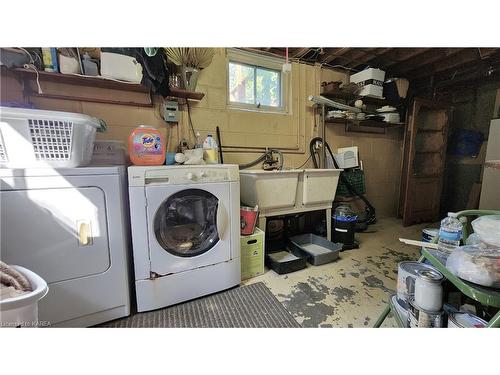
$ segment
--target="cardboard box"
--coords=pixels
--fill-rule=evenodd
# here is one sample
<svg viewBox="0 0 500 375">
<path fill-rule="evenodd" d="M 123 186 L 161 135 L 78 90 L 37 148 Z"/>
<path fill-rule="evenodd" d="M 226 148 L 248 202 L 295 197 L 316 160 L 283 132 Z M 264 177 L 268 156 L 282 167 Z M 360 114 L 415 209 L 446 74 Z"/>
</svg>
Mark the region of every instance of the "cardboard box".
<svg viewBox="0 0 500 375">
<path fill-rule="evenodd" d="M 253 235 L 245 236 L 240 236 L 241 252 L 241 279 L 244 280 L 260 275 L 264 273 L 264 264 L 265 242 L 265 234 L 263 231 L 256 227 Z"/>
<path fill-rule="evenodd" d="M 385 77 L 385 71 L 379 69 L 373 68 L 369 68 L 354 74 L 350 76 L 350 81 L 357 84 L 363 88 L 359 94 L 361 96 L 369 96 L 383 98 L 383 88 Z"/>
<path fill-rule="evenodd" d="M 91 163 L 91 165 L 98 165 L 102 166 L 111 165 L 127 165 L 127 156 L 125 143 L 121 141 L 113 140 L 96 140 L 94 144 L 93 153 Z"/>
</svg>

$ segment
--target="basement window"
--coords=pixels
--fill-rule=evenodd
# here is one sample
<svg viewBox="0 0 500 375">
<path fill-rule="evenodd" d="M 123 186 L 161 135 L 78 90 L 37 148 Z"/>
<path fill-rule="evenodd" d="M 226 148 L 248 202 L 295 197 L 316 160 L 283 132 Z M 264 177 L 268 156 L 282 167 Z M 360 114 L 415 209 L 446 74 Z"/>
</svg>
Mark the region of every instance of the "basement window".
<svg viewBox="0 0 500 375">
<path fill-rule="evenodd" d="M 280 59 L 260 55 L 237 50 L 230 50 L 228 53 L 228 103 L 231 108 L 259 111 L 280 112 L 286 112 L 284 88 L 286 81 L 281 69 L 284 62 Z"/>
</svg>

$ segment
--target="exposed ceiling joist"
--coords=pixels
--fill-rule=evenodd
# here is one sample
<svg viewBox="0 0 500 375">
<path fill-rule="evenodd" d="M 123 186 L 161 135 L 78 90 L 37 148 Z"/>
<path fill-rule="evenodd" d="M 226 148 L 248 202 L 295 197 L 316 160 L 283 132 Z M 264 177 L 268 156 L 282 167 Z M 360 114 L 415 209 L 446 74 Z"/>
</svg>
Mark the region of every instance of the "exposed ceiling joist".
<svg viewBox="0 0 500 375">
<path fill-rule="evenodd" d="M 305 55 L 311 49 L 309 48 L 295 48 L 291 51 L 289 51 L 290 53 L 290 57 L 293 58 L 299 58 Z"/>
<path fill-rule="evenodd" d="M 395 55 L 390 57 L 384 67 L 388 68 L 394 65 L 403 63 L 415 58 L 415 57 L 420 55 L 432 49 L 430 48 L 401 48 L 399 49 L 392 49 Z"/>
<path fill-rule="evenodd" d="M 368 48 L 364 50 L 365 54 L 365 55 L 347 64 L 347 67 L 352 68 L 354 68 L 360 65 L 368 64 L 369 62 L 371 66 L 372 64 L 377 65 L 377 61 L 380 57 L 380 56 L 393 49 L 394 48 Z"/>
<path fill-rule="evenodd" d="M 461 48 L 432 48 L 427 51 L 423 53 L 416 56 L 409 61 L 403 62 L 396 64 L 391 67 L 391 71 L 396 74 L 405 75 L 414 70 L 420 68 L 426 68 L 432 64 L 436 63 L 436 62 L 454 55 L 462 50 Z"/>
<path fill-rule="evenodd" d="M 328 67 L 342 66 L 351 69 L 362 68 L 367 65 L 385 70 L 387 75 L 405 77 L 411 80 L 420 80 L 433 76 L 437 78 L 446 77 L 463 68 L 473 71 L 475 70 L 481 74 L 488 69 L 483 63 L 489 64 L 492 59 L 500 55 L 500 48 L 432 48 L 428 47 L 414 48 L 386 48 L 314 47 L 289 48 L 289 57 L 308 63 L 318 63 Z M 271 54 L 284 57 L 285 49 L 281 47 L 261 48 L 262 53 Z"/>
<path fill-rule="evenodd" d="M 344 47 L 342 48 L 325 48 L 325 53 L 322 57 L 318 62 L 320 63 L 327 64 L 331 63 L 334 59 L 348 52 L 351 48 Z"/>
<path fill-rule="evenodd" d="M 423 76 L 435 74 L 443 71 L 453 69 L 471 62 L 477 61 L 479 57 L 479 53 L 477 49 L 473 48 L 467 48 L 443 59 L 439 60 L 432 64 L 419 67 L 407 73 L 408 78 L 413 79 L 418 78 Z"/>
</svg>

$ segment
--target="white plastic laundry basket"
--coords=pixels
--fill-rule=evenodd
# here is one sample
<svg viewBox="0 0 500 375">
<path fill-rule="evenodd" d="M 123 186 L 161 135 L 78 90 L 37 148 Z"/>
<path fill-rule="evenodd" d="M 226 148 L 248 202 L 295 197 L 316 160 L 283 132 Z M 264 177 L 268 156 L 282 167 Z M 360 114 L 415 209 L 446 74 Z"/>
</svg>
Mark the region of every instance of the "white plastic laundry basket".
<svg viewBox="0 0 500 375">
<path fill-rule="evenodd" d="M 30 283 L 32 288 L 32 292 L 26 293 L 19 296 L 0 301 L 0 327 L 38 327 L 42 323 L 43 326 L 51 323 L 49 322 L 38 322 L 38 301 L 44 297 L 48 291 L 47 283 L 39 276 L 33 272 L 22 267 L 13 265 L 12 267 L 24 275 Z"/>
<path fill-rule="evenodd" d="M 18 108 L 0 107 L 0 166 L 10 168 L 50 167 L 57 168 L 76 167 L 88 165 L 91 161 L 96 131 L 100 126 L 99 120 L 86 115 L 75 113 Z"/>
</svg>

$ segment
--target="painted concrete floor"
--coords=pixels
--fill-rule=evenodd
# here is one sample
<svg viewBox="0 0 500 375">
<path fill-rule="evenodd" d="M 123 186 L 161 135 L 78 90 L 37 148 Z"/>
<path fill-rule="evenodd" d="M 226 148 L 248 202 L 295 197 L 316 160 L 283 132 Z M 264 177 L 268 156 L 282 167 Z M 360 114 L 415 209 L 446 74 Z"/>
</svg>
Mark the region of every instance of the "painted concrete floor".
<svg viewBox="0 0 500 375">
<path fill-rule="evenodd" d="M 246 284 L 262 281 L 303 327 L 372 327 L 380 314 L 384 309 L 390 296 L 396 290 L 397 266 L 400 261 L 419 259 L 419 248 L 401 243 L 397 238 L 401 237 L 420 240 L 422 228 L 437 225 L 421 224 L 404 228 L 398 218 L 384 218 L 369 227 L 367 232 L 355 234 L 361 248 L 341 252 L 340 259 L 332 263 L 320 266 L 309 265 L 306 269 L 280 276 L 270 269 L 262 275 L 245 281 Z M 382 327 L 395 327 L 395 321 L 389 315 Z"/>
</svg>

